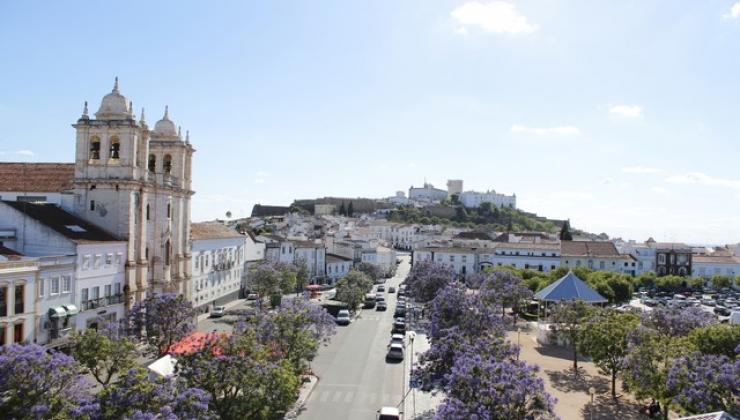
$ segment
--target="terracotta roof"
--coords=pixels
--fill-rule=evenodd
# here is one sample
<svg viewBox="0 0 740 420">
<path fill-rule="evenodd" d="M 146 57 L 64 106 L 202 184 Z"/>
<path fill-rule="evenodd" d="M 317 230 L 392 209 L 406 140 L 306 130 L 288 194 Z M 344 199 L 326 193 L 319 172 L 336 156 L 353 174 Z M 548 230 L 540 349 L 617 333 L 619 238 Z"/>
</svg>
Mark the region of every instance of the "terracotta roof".
<svg viewBox="0 0 740 420">
<path fill-rule="evenodd" d="M 564 256 L 620 256 L 620 255 L 614 243 L 607 241 L 561 241 L 561 254 Z"/>
<path fill-rule="evenodd" d="M 243 235 L 228 227 L 220 223 L 214 222 L 204 222 L 202 223 L 191 223 L 191 239 L 194 240 L 220 239 L 227 238 L 243 237 Z"/>
<path fill-rule="evenodd" d="M 740 257 L 736 257 L 725 255 L 692 255 L 692 263 L 713 263 L 736 264 L 740 264 Z"/>
<path fill-rule="evenodd" d="M 0 191 L 25 192 L 59 192 L 73 188 L 73 183 L 75 167 L 74 164 L 60 163 L 26 163 L 0 162 Z"/>
<path fill-rule="evenodd" d="M 43 224 L 71 240 L 79 242 L 86 241 L 122 241 L 108 232 L 76 216 L 65 211 L 53 204 L 43 203 L 35 203 L 11 201 L 2 201 L 2 203 L 9 206 L 33 219 Z"/>
</svg>

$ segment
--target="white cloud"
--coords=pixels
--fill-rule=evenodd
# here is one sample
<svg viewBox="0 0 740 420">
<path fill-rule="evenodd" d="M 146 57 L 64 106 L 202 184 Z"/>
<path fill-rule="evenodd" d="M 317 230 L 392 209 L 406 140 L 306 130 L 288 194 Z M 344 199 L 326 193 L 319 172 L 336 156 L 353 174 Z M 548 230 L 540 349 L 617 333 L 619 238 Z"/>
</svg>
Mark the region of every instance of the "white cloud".
<svg viewBox="0 0 740 420">
<path fill-rule="evenodd" d="M 725 18 L 739 18 L 740 16 L 740 2 L 736 2 L 731 8 L 729 13 L 722 16 Z"/>
<path fill-rule="evenodd" d="M 693 172 L 683 175 L 679 175 L 668 177 L 665 182 L 680 184 L 696 184 L 708 186 L 715 186 L 740 190 L 740 180 L 727 179 L 715 177 L 699 172 Z"/>
<path fill-rule="evenodd" d="M 264 184 L 265 182 L 266 181 L 262 178 L 259 178 L 255 179 L 254 183 L 257 184 Z"/>
<path fill-rule="evenodd" d="M 537 30 L 539 26 L 529 23 L 526 17 L 519 12 L 513 4 L 503 1 L 493 1 L 486 4 L 476 1 L 469 1 L 451 12 L 452 18 L 460 25 L 457 30 L 458 33 L 465 34 L 469 33 L 467 27 L 474 27 L 488 33 L 505 34 L 528 34 Z"/>
<path fill-rule="evenodd" d="M 256 176 L 262 178 L 269 176 L 267 175 L 269 174 L 265 171 L 258 171 L 257 173 L 256 171 Z"/>
<path fill-rule="evenodd" d="M 36 155 L 30 150 L 19 150 L 13 153 L 24 156 L 32 156 Z"/>
<path fill-rule="evenodd" d="M 558 135 L 562 136 L 577 135 L 581 134 L 580 130 L 576 127 L 572 126 L 561 126 L 546 128 L 535 128 L 529 127 L 522 125 L 513 125 L 510 130 L 513 133 L 521 133 L 537 135 L 543 136 L 544 135 Z"/>
<path fill-rule="evenodd" d="M 643 109 L 639 106 L 635 105 L 616 105 L 609 109 L 610 114 L 628 118 L 634 118 L 641 117 Z"/>
<path fill-rule="evenodd" d="M 649 174 L 660 173 L 664 171 L 659 168 L 640 166 L 628 166 L 622 168 L 622 172 L 626 173 L 641 174 Z"/>
</svg>

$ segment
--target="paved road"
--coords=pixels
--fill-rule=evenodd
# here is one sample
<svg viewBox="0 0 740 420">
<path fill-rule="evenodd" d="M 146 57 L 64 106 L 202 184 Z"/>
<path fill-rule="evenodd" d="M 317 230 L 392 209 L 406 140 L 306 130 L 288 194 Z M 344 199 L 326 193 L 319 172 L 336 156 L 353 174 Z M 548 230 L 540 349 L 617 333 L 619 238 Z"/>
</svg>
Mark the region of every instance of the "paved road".
<svg viewBox="0 0 740 420">
<path fill-rule="evenodd" d="M 385 363 L 386 347 L 389 341 L 396 299 L 396 294 L 385 293 L 389 309 L 385 312 L 378 312 L 374 310 L 363 310 L 359 317 L 348 326 L 344 327 L 339 326 L 338 331 L 328 346 L 321 348 L 311 366 L 320 379 L 306 403 L 305 409 L 298 417 L 302 420 L 318 420 L 375 419 L 376 412 L 382 406 L 398 406 L 402 398 L 404 363 Z M 397 286 L 405 277 L 409 269 L 409 257 L 403 257 L 396 276 L 386 282 L 386 287 Z"/>
</svg>

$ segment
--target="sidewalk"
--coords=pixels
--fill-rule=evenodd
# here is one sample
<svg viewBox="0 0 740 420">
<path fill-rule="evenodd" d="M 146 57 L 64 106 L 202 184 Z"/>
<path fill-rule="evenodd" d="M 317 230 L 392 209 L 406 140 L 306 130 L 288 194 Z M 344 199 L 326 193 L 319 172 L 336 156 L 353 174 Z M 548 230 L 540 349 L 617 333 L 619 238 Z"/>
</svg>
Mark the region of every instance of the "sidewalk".
<svg viewBox="0 0 740 420">
<path fill-rule="evenodd" d="M 443 392 L 430 393 L 417 388 L 409 390 L 411 369 L 413 360 L 414 365 L 418 365 L 419 355 L 428 350 L 430 346 L 426 333 L 422 332 L 415 332 L 415 337 L 413 341 L 413 348 L 407 332 L 407 346 L 406 344 L 407 358 L 405 365 L 406 397 L 403 404 L 404 420 L 429 420 L 433 419 L 436 408 L 444 398 Z"/>
<path fill-rule="evenodd" d="M 303 409 L 306 402 L 310 396 L 316 386 L 318 382 L 318 377 L 314 375 L 309 375 L 309 381 L 303 384 L 299 392 L 299 396 L 292 409 L 288 412 L 286 414 L 284 418 L 287 419 L 293 419 L 297 418 Z"/>
</svg>

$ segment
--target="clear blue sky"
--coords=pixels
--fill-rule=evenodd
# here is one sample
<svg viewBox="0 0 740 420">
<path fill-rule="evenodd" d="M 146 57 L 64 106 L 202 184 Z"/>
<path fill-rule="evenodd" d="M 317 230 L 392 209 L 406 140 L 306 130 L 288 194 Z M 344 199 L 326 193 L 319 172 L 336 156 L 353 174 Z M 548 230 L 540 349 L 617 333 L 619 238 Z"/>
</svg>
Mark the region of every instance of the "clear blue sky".
<svg viewBox="0 0 740 420">
<path fill-rule="evenodd" d="M 0 160 L 74 161 L 74 132 L 70 125 L 78 118 L 87 99 L 93 112 L 119 75 L 122 93 L 134 102 L 135 110 L 144 105 L 150 125 L 160 117 L 166 103 L 175 122 L 190 130 L 195 148 L 193 214 L 196 221 L 221 216 L 227 211 L 246 216 L 254 203 L 287 204 L 293 199 L 323 196 L 387 196 L 427 180 L 443 188 L 447 178 L 464 179 L 466 188 L 516 192 L 521 208 L 552 217 L 570 217 L 575 227 L 636 239 L 681 240 L 696 243 L 740 242 L 740 5 L 737 0 L 679 1 L 512 0 L 508 2 L 339 0 L 335 1 L 245 2 L 1 2 L 0 16 Z"/>
</svg>

